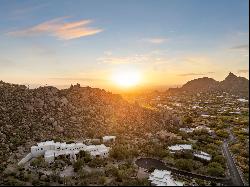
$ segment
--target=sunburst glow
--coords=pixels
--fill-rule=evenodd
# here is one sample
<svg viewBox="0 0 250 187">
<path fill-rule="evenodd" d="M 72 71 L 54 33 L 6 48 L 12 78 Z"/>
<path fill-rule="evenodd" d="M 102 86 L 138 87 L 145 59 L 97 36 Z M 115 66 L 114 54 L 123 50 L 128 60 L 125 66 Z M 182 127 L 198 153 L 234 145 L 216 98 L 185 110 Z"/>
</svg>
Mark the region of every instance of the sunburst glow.
<svg viewBox="0 0 250 187">
<path fill-rule="evenodd" d="M 112 76 L 112 81 L 116 84 L 121 87 L 132 87 L 137 85 L 137 83 L 138 85 L 141 79 L 141 76 L 140 72 L 139 72 L 135 70 L 122 70 L 115 72 Z"/>
</svg>

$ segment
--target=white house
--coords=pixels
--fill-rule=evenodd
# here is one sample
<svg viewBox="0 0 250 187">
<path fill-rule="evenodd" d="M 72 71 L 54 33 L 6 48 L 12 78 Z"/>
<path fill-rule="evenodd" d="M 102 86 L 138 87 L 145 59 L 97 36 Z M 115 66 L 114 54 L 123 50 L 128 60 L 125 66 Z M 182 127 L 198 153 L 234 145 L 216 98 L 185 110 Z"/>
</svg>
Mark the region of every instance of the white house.
<svg viewBox="0 0 250 187">
<path fill-rule="evenodd" d="M 205 152 L 201 151 L 194 153 L 194 155 L 195 157 L 209 161 L 212 159 L 211 155 Z"/>
<path fill-rule="evenodd" d="M 204 114 L 202 114 L 201 117 L 208 118 L 206 117 L 210 117 L 210 115 Z"/>
<path fill-rule="evenodd" d="M 31 153 L 21 160 L 18 164 L 23 164 L 25 163 L 32 158 L 36 157 L 43 156 L 46 162 L 53 162 L 55 158 L 61 155 L 70 155 L 70 159 L 72 160 L 76 160 L 76 154 L 78 154 L 80 150 L 84 151 L 89 152 L 92 157 L 107 157 L 109 152 L 110 148 L 105 146 L 104 144 L 98 145 L 88 145 L 88 146 L 82 143 L 73 143 L 69 144 L 51 141 L 45 141 L 47 142 L 42 142 L 37 144 L 37 146 L 32 146 L 31 149 Z"/>
<path fill-rule="evenodd" d="M 109 149 L 111 148 L 104 146 L 106 145 L 102 144 L 100 145 L 96 145 L 94 150 L 92 151 L 90 151 L 90 155 L 93 157 L 107 157 L 109 153 Z"/>
<path fill-rule="evenodd" d="M 103 138 L 103 142 L 114 142 L 116 138 L 116 136 L 104 136 Z"/>
<path fill-rule="evenodd" d="M 195 106 L 192 107 L 192 109 L 196 109 L 197 108 L 202 109 L 203 107 L 195 105 Z"/>
<path fill-rule="evenodd" d="M 148 180 L 150 180 L 152 185 L 159 186 L 183 186 L 183 183 L 178 181 L 176 181 L 172 178 L 171 173 L 170 171 L 164 170 L 159 170 L 155 169 L 153 173 L 151 173 Z"/>
<path fill-rule="evenodd" d="M 181 128 L 178 130 L 188 133 L 192 133 L 194 130 L 194 128 Z"/>
<path fill-rule="evenodd" d="M 192 145 L 188 144 L 179 144 L 171 146 L 170 146 L 167 148 L 171 151 L 175 151 L 173 152 L 177 151 L 186 150 L 191 150 L 192 149 Z"/>
<path fill-rule="evenodd" d="M 45 161 L 50 163 L 53 162 L 56 156 L 55 155 L 55 151 L 51 150 L 49 150 L 45 152 L 44 157 Z"/>
<path fill-rule="evenodd" d="M 181 128 L 178 130 L 188 133 L 192 133 L 193 131 L 202 130 L 206 130 L 210 133 L 211 133 L 214 131 L 212 130 L 208 127 L 201 125 L 203 126 L 198 126 L 195 128 Z"/>
<path fill-rule="evenodd" d="M 197 130 L 205 130 L 209 132 L 210 133 L 215 132 L 208 127 L 206 126 L 201 125 L 203 126 L 198 126 L 194 129 Z"/>
<path fill-rule="evenodd" d="M 249 101 L 243 98 L 240 98 L 236 100 L 239 100 L 237 101 L 243 102 L 247 102 Z"/>
</svg>

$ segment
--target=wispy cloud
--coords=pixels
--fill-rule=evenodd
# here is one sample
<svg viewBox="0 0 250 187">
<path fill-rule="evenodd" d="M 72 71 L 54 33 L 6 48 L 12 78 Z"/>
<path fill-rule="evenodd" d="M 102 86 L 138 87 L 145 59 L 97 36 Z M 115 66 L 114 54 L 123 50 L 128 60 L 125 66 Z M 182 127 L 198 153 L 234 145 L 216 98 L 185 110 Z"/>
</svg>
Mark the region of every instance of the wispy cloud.
<svg viewBox="0 0 250 187">
<path fill-rule="evenodd" d="M 95 81 L 101 82 L 106 81 L 105 79 L 91 78 L 81 78 L 67 77 L 56 77 L 52 78 L 48 78 L 51 80 L 55 80 L 68 81 L 81 81 L 85 82 L 83 81 L 92 82 L 92 81 L 97 82 Z"/>
<path fill-rule="evenodd" d="M 0 62 L 1 68 L 14 65 L 15 63 L 12 61 L 6 58 L 0 56 Z"/>
<path fill-rule="evenodd" d="M 198 56 L 193 56 L 189 57 L 185 57 L 183 60 L 188 63 L 193 64 L 199 65 L 204 64 L 205 64 L 209 63 L 210 59 L 208 57 Z"/>
<path fill-rule="evenodd" d="M 229 49 L 235 50 L 248 51 L 249 49 L 249 44 L 242 44 L 244 45 L 240 45 L 234 46 L 231 48 Z"/>
<path fill-rule="evenodd" d="M 104 55 L 101 57 L 97 58 L 97 61 L 101 63 L 110 64 L 145 64 L 149 63 L 153 65 L 166 64 L 169 60 L 169 59 L 166 55 L 166 51 L 151 51 L 147 53 L 137 54 L 133 54 L 124 56 L 120 55 L 116 55 L 111 51 L 104 51 Z"/>
<path fill-rule="evenodd" d="M 38 10 L 42 8 L 48 7 L 49 3 L 41 3 L 43 4 L 38 4 L 34 5 L 24 6 L 17 9 L 14 9 L 11 13 L 14 15 L 18 16 L 29 13 L 29 12 L 33 12 Z"/>
<path fill-rule="evenodd" d="M 237 52 L 243 56 L 244 57 L 248 57 L 249 55 L 249 44 L 243 44 L 241 45 L 237 45 L 230 48 L 229 49 L 229 50 Z"/>
<path fill-rule="evenodd" d="M 247 69 L 241 69 L 243 70 L 238 70 L 238 73 L 249 73 L 249 70 Z"/>
<path fill-rule="evenodd" d="M 109 54 L 97 59 L 97 61 L 102 62 L 100 63 L 113 64 L 131 64 L 129 63 L 134 64 L 143 63 L 147 61 L 148 61 L 148 57 L 144 55 L 138 55 L 128 56 L 120 57 L 111 55 L 113 54 Z"/>
<path fill-rule="evenodd" d="M 206 74 L 198 73 L 187 73 L 185 74 L 179 74 L 179 76 L 199 76 L 204 75 Z"/>
<path fill-rule="evenodd" d="M 208 74 L 212 74 L 216 72 L 207 72 L 205 73 L 190 73 L 178 74 L 178 76 L 204 76 Z"/>
<path fill-rule="evenodd" d="M 249 36 L 249 32 L 237 32 L 236 34 L 239 36 Z"/>
<path fill-rule="evenodd" d="M 34 26 L 32 27 L 21 30 L 13 31 L 7 33 L 8 35 L 13 36 L 31 36 L 45 34 L 51 35 L 56 37 L 59 39 L 64 40 L 68 40 L 87 36 L 96 34 L 103 31 L 101 30 L 103 29 L 97 29 L 88 27 L 86 26 L 92 22 L 92 20 L 83 20 L 71 22 L 65 22 L 65 19 L 69 17 L 61 17 L 59 18 L 53 19 Z"/>
<path fill-rule="evenodd" d="M 168 40 L 165 38 L 147 38 L 142 40 L 145 42 L 146 42 L 154 44 L 161 44 L 166 42 Z"/>
</svg>

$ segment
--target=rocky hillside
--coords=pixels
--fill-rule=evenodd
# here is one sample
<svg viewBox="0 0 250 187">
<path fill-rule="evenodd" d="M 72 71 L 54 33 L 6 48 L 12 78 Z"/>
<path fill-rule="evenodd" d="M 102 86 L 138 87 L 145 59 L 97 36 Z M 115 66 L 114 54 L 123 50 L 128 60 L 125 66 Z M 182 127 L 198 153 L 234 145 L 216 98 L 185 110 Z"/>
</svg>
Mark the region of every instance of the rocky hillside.
<svg viewBox="0 0 250 187">
<path fill-rule="evenodd" d="M 211 78 L 205 77 L 196 79 L 189 81 L 180 88 L 178 89 L 170 89 L 170 91 L 189 91 L 193 92 L 200 91 L 224 91 L 237 95 L 241 96 L 248 97 L 249 91 L 249 80 L 243 77 L 238 77 L 232 73 L 230 72 L 228 76 L 222 81 L 217 81 Z"/>
<path fill-rule="evenodd" d="M 232 93 L 239 93 L 243 95 L 248 95 L 249 93 L 249 80 L 243 77 L 238 77 L 232 73 L 230 72 L 228 76 L 224 80 L 220 82 L 220 86 L 222 90 L 225 90 Z"/>
<path fill-rule="evenodd" d="M 132 139 L 135 137 L 143 138 L 147 132 L 155 133 L 160 130 L 167 128 L 167 120 L 158 112 L 143 108 L 135 104 L 128 103 L 121 96 L 110 93 L 100 89 L 87 87 L 80 87 L 80 85 L 71 86 L 69 89 L 59 90 L 54 87 L 40 87 L 36 89 L 29 89 L 25 86 L 6 83 L 0 81 L 0 158 L 1 162 L 0 167 L 0 174 L 8 163 L 23 156 L 31 146 L 37 142 L 50 139 L 62 141 L 73 140 L 79 140 L 83 138 L 97 138 L 106 135 L 116 135 L 120 137 L 127 137 Z"/>
<path fill-rule="evenodd" d="M 184 85 L 183 85 L 181 89 L 183 90 L 190 91 L 195 90 L 199 90 L 204 91 L 214 89 L 218 87 L 219 82 L 211 78 L 205 77 L 201 78 L 200 78 L 189 81 Z"/>
</svg>

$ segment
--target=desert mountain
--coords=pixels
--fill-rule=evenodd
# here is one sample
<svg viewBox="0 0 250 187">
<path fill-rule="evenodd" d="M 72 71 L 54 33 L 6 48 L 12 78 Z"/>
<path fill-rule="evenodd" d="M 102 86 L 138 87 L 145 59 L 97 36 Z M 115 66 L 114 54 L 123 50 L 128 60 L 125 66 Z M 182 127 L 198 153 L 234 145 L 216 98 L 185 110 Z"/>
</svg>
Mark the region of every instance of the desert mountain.
<svg viewBox="0 0 250 187">
<path fill-rule="evenodd" d="M 248 95 L 249 93 L 249 80 L 243 77 L 238 77 L 232 73 L 230 72 L 228 76 L 224 79 L 226 80 L 221 81 L 220 84 L 221 89 L 229 92 L 237 94 L 238 93 L 244 95 Z"/>
<path fill-rule="evenodd" d="M 249 80 L 243 77 L 238 77 L 232 73 L 230 72 L 228 76 L 222 81 L 217 81 L 211 78 L 205 77 L 196 79 L 189 81 L 180 88 L 178 89 L 171 89 L 169 90 L 182 91 L 188 91 L 192 92 L 201 91 L 225 91 L 236 95 L 248 97 L 249 91 Z"/>
<path fill-rule="evenodd" d="M 140 107 L 138 104 L 128 102 L 119 95 L 111 93 L 101 89 L 88 87 L 80 87 L 80 85 L 71 86 L 70 88 L 61 90 L 51 86 L 41 87 L 34 89 L 28 89 L 26 86 L 6 83 L 0 80 L 0 158 L 1 162 L 0 167 L 0 172 L 10 162 L 20 159 L 30 148 L 30 146 L 35 144 L 40 141 L 50 140 L 52 139 L 56 141 L 79 140 L 86 138 L 98 138 L 107 135 L 114 135 L 119 136 L 119 139 L 126 138 L 133 139 L 137 137 L 143 138 L 146 132 L 153 134 L 160 130 L 168 128 L 170 125 L 165 116 L 162 116 L 159 112 Z"/>
<path fill-rule="evenodd" d="M 201 90 L 205 91 L 206 90 L 214 89 L 218 86 L 219 82 L 211 78 L 205 77 L 201 78 L 200 78 L 189 81 L 185 84 L 183 85 L 181 89 L 184 90 L 188 91 L 197 90 Z"/>
</svg>

